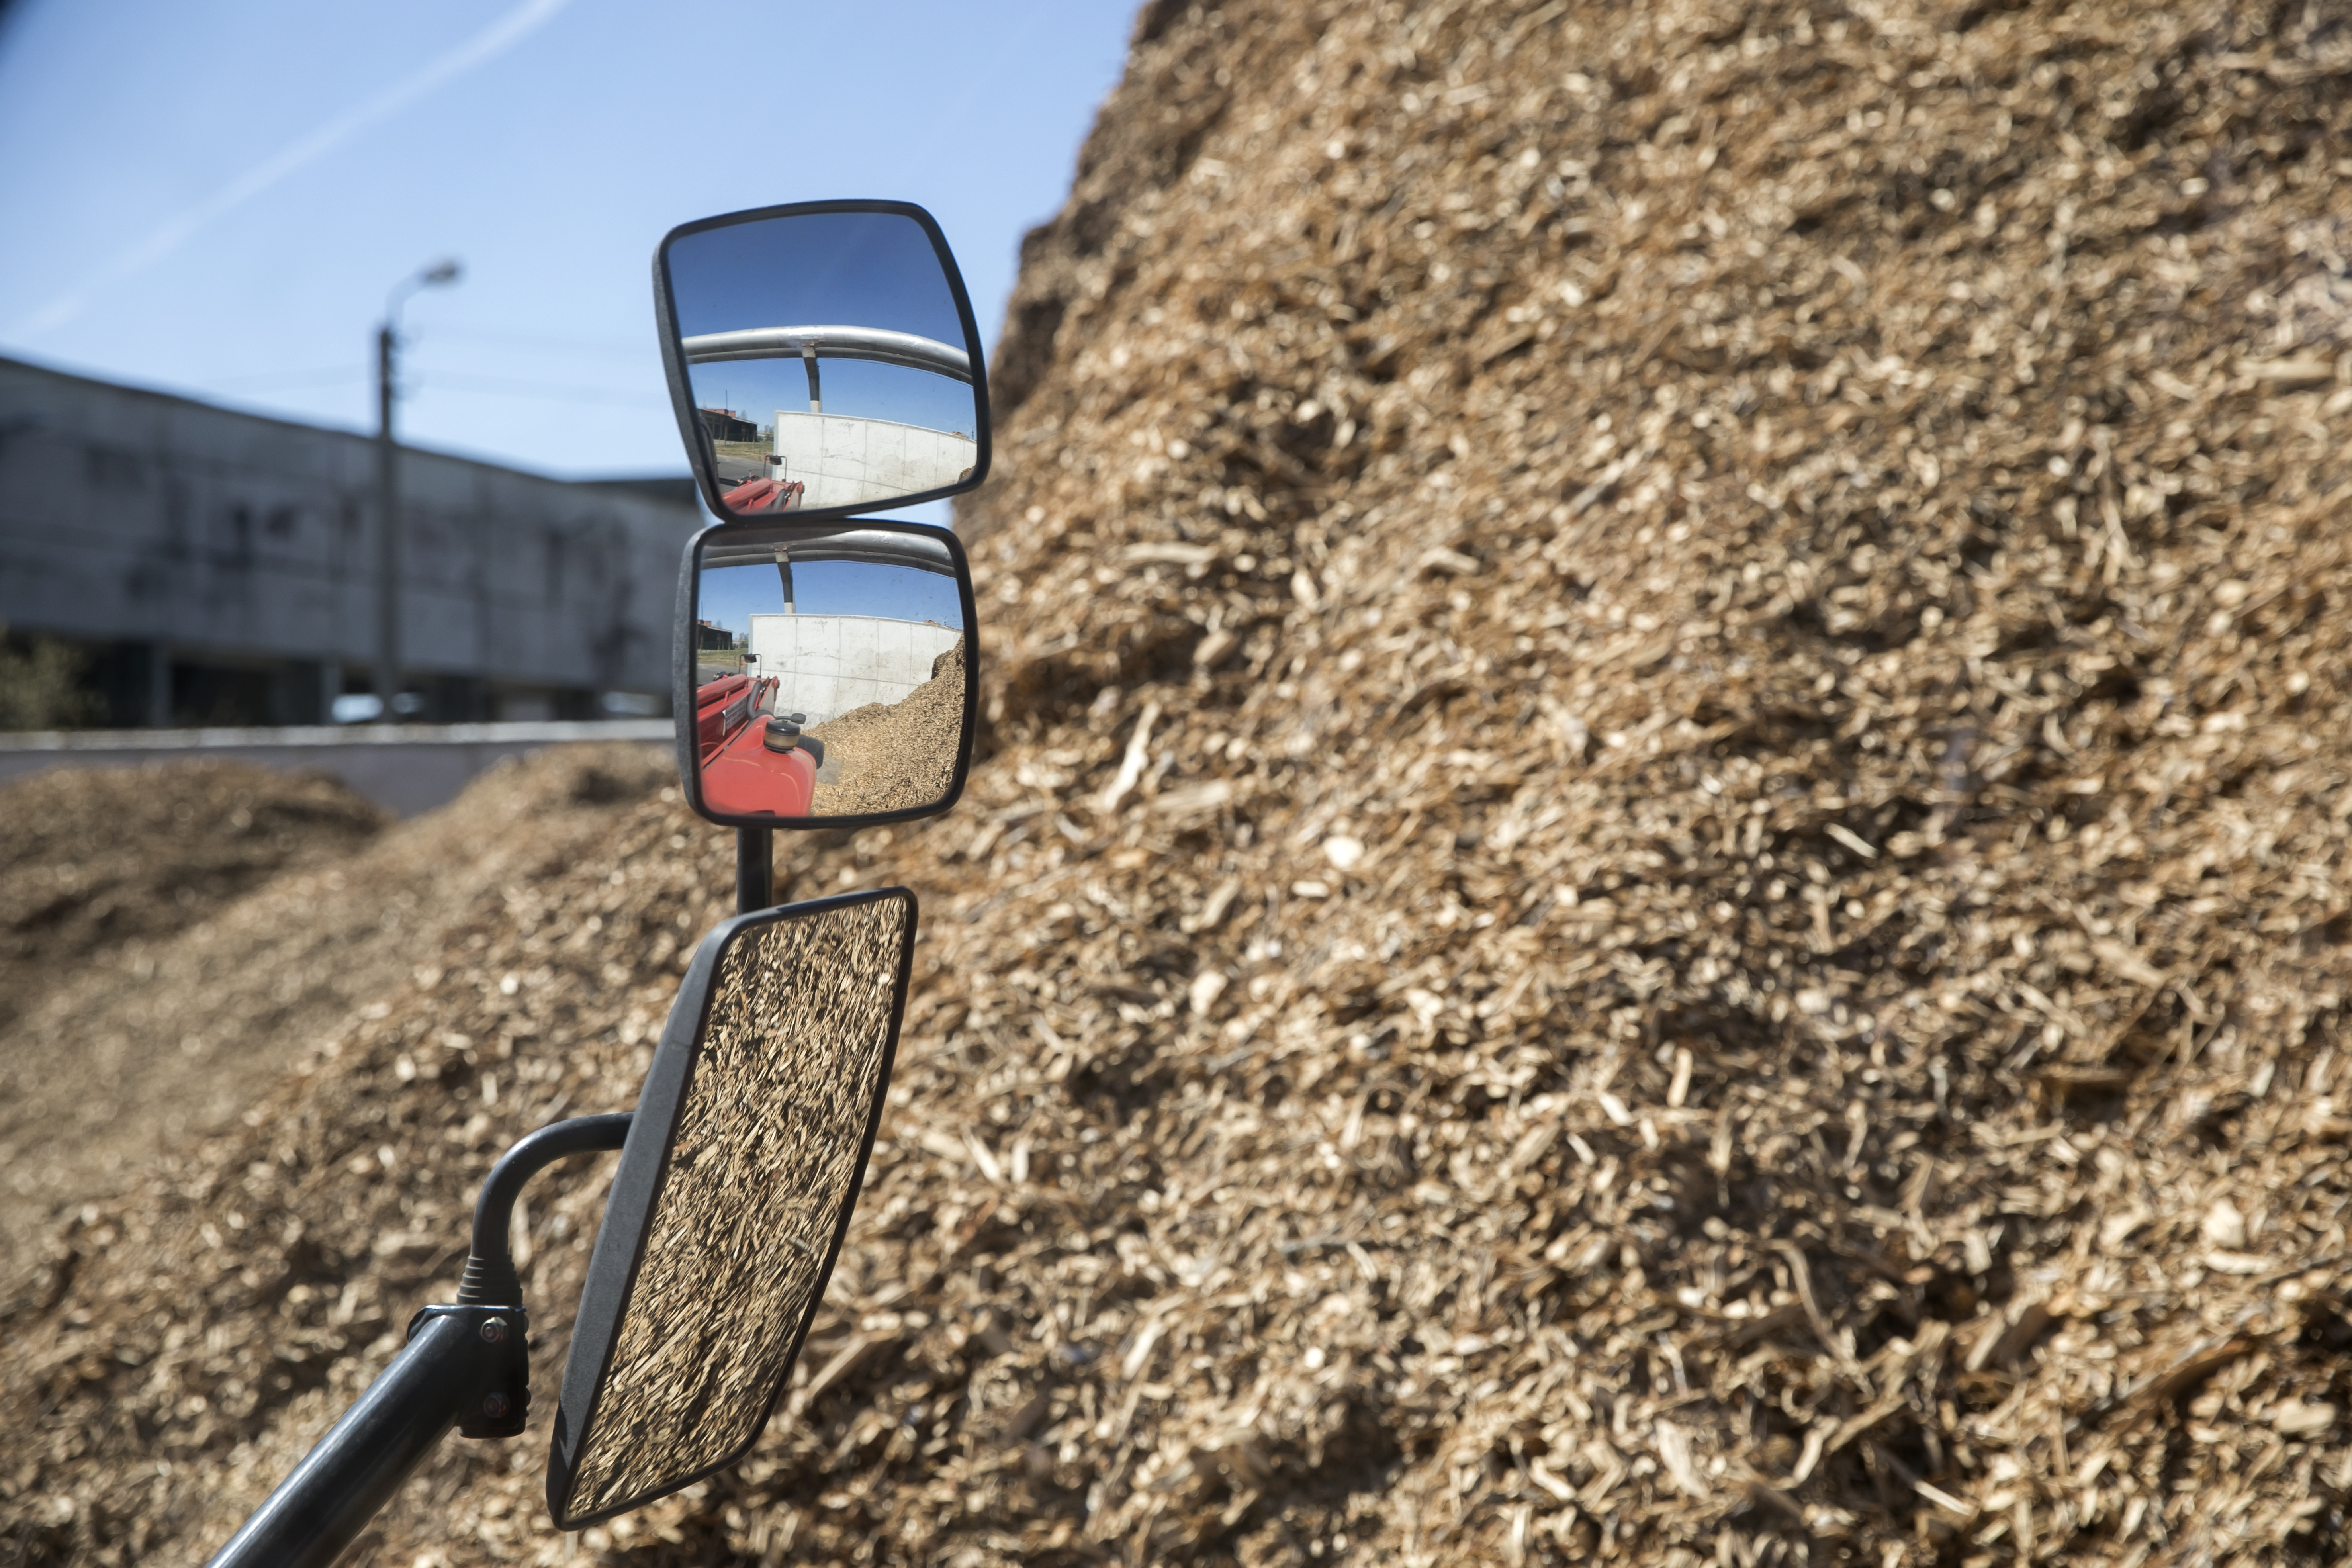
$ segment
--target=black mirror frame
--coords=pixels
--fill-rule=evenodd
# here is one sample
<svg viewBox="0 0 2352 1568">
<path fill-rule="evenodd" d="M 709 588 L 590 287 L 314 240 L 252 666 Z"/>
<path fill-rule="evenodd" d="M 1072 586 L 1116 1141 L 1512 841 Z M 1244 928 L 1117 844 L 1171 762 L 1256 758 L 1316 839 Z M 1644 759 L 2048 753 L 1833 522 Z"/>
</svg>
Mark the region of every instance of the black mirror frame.
<svg viewBox="0 0 2352 1568">
<path fill-rule="evenodd" d="M 630 1511 L 695 1483 L 739 1461 L 762 1436 L 822 1304 L 863 1187 L 889 1089 L 908 991 L 919 910 L 915 893 L 901 886 L 846 893 L 734 917 L 716 927 L 698 946 L 675 1001 L 644 1084 L 611 1189 L 582 1292 L 553 1421 L 547 1474 L 547 1500 L 556 1528 L 569 1531 Z M 759 1419 L 741 1446 L 716 1461 L 646 1493 L 592 1514 L 566 1517 L 562 1509 L 572 1489 L 581 1439 L 589 1432 L 644 1254 L 650 1221 L 659 1197 L 708 1018 L 720 957 L 744 931 L 755 926 L 890 899 L 904 900 L 907 915 L 883 1055 L 851 1183 L 803 1321 L 793 1330 L 790 1346 Z"/>
<path fill-rule="evenodd" d="M 829 526 L 810 526 L 804 531 L 811 538 L 835 533 L 852 522 L 860 528 L 903 533 L 943 544 L 953 563 L 964 627 L 965 685 L 961 724 L 952 775 L 945 795 L 930 805 L 877 813 L 819 817 L 729 815 L 709 809 L 701 793 L 697 737 L 695 628 L 702 552 L 708 544 L 737 538 L 752 530 L 794 534 L 803 531 L 796 516 L 789 522 L 722 524 L 704 530 L 689 540 L 683 552 L 675 605 L 672 698 L 675 742 L 681 786 L 688 807 L 706 820 L 728 826 L 792 830 L 859 827 L 926 818 L 950 810 L 960 798 L 967 779 L 977 728 L 980 668 L 976 606 L 968 556 L 951 531 L 895 519 L 843 519 Z"/>
<path fill-rule="evenodd" d="M 708 508 L 722 521 L 751 522 L 814 522 L 849 517 L 863 508 L 910 506 L 970 491 L 985 480 L 992 460 L 992 424 L 984 352 L 961 274 L 941 228 L 927 210 L 913 203 L 870 199 L 793 203 L 724 215 L 680 225 L 664 237 L 654 256 L 653 279 L 657 333 L 674 412 L 698 487 Z M 698 420 L 667 274 L 668 249 L 680 238 L 709 230 L 775 218 L 837 213 L 891 214 L 913 219 L 929 237 L 950 286 L 971 367 L 975 406 L 977 458 L 969 478 L 944 487 L 881 502 L 866 502 L 780 514 L 743 514 L 729 510 L 723 503 L 716 472 Z"/>
</svg>

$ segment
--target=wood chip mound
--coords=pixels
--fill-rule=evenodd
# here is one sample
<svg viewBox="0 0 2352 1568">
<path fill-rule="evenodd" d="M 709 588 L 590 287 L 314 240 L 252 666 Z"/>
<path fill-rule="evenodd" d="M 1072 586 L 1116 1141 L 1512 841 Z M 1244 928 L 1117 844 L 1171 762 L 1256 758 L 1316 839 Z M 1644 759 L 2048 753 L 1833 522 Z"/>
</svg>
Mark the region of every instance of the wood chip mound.
<svg viewBox="0 0 2352 1568">
<path fill-rule="evenodd" d="M 283 773 L 240 763 L 210 761 L 124 768 L 57 768 L 0 784 L 0 1027 L 23 1012 L 68 968 L 202 920 L 289 867 L 352 853 L 389 824 L 388 814 L 324 773 Z"/>
<path fill-rule="evenodd" d="M 51 864 L 76 868 L 76 885 L 113 901 L 132 935 L 51 951 L 17 1017 L 0 1026 L 0 1300 L 58 1211 L 115 1193 L 157 1156 L 230 1124 L 356 1007 L 372 1004 L 421 964 L 435 962 L 446 931 L 512 880 L 604 839 L 613 811 L 675 779 L 661 747 L 581 744 L 497 764 L 469 786 L 457 809 L 394 824 L 335 784 L 202 762 L 64 775 L 28 833 L 62 844 Z M 47 864 L 32 854 L 0 874 L 0 886 L 40 885 Z M 197 888 L 204 895 L 183 903 L 174 889 Z M 110 807 L 107 791 L 135 797 Z M 352 825 L 383 823 L 372 838 Z M 89 838 L 65 831 L 80 820 Z"/>
<path fill-rule="evenodd" d="M 825 745 L 827 764 L 838 764 L 838 784 L 819 784 L 811 805 L 814 816 L 845 816 L 930 805 L 944 797 L 952 781 L 963 712 L 967 671 L 964 639 L 955 645 L 933 659 L 930 677 L 895 704 L 863 704 L 808 731 Z"/>
<path fill-rule="evenodd" d="M 931 825 L 792 840 L 779 871 L 792 895 L 903 879 L 926 922 L 885 1145 L 788 1405 L 744 1465 L 574 1540 L 544 1526 L 535 1445 L 449 1445 L 369 1536 L 377 1562 L 1035 1563 L 2304 1562 L 2333 1552 L 2352 1484 L 2346 998 L 2352 712 L 2347 669 L 2352 58 L 2334 9 L 2080 5 L 1150 5 L 1061 216 L 1031 237 L 997 370 L 999 473 L 962 522 L 980 569 L 986 736 L 963 808 Z M 471 1183 L 530 1126 L 627 1103 L 689 945 L 724 910 L 731 846 L 650 800 L 576 856 L 484 898 L 428 972 L 354 1016 L 232 1136 L 72 1220 L 0 1320 L 0 1540 L 19 1563 L 198 1557 L 219 1541 L 391 1352 L 410 1308 L 454 1288 Z M 521 1234 L 543 1369 L 559 1358 L 605 1176 L 581 1167 L 541 1178 Z"/>
</svg>

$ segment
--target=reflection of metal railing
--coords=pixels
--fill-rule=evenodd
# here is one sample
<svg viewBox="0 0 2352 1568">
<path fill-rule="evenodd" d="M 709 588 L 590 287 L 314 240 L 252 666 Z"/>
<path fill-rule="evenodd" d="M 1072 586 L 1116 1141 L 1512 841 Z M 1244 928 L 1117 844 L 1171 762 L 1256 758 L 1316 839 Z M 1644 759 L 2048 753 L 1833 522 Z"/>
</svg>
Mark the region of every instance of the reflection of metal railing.
<svg viewBox="0 0 2352 1568">
<path fill-rule="evenodd" d="M 781 566 L 824 562 L 849 562 L 901 566 L 953 577 L 953 561 L 946 543 L 922 535 L 873 529 L 815 530 L 781 542 L 772 536 L 763 541 L 741 542 L 714 537 L 703 547 L 702 568 L 776 564 Z"/>
<path fill-rule="evenodd" d="M 824 325 L 747 329 L 685 337 L 682 345 L 688 363 L 779 358 L 866 360 L 932 372 L 971 384 L 973 378 L 969 356 L 964 351 L 943 342 L 906 332 L 858 326 Z"/>
</svg>

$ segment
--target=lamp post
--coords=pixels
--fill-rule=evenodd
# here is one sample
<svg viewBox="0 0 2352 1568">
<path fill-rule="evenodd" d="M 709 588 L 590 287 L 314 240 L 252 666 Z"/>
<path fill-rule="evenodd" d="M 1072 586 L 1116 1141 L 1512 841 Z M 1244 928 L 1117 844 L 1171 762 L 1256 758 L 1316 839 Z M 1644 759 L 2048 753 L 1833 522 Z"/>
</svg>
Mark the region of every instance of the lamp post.
<svg viewBox="0 0 2352 1568">
<path fill-rule="evenodd" d="M 395 704 L 400 689 L 401 536 L 396 447 L 394 438 L 395 363 L 400 311 L 407 298 L 423 288 L 450 285 L 460 279 L 461 267 L 456 258 L 443 258 L 404 279 L 388 294 L 385 315 L 377 333 L 379 427 L 377 448 L 378 575 L 377 635 L 374 684 L 381 705 L 377 718 L 383 722 L 396 722 Z"/>
</svg>

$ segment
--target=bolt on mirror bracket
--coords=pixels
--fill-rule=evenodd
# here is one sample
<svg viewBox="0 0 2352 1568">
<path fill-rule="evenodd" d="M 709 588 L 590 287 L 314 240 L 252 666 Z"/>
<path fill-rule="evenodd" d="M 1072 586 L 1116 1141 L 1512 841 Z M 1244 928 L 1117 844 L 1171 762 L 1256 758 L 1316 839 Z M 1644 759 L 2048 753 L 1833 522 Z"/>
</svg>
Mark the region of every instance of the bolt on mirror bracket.
<svg viewBox="0 0 2352 1568">
<path fill-rule="evenodd" d="M 509 1247 L 511 1210 L 528 1178 L 566 1155 L 623 1148 L 632 1113 L 578 1118 L 540 1129 L 512 1146 L 492 1169 L 477 1205 L 472 1247 L 457 1302 L 425 1306 L 410 1319 L 402 1349 L 364 1392 L 210 1561 L 207 1568 L 324 1568 L 355 1538 L 453 1426 L 467 1437 L 494 1439 L 522 1434 L 529 1416 L 529 1321 Z"/>
<path fill-rule="evenodd" d="M 462 1375 L 466 1385 L 455 1393 L 456 1426 L 462 1436 L 482 1439 L 511 1437 L 525 1431 L 530 1403 L 527 1310 L 520 1306 L 436 1304 L 421 1308 L 411 1319 L 404 1337 L 412 1342 L 428 1320 L 447 1319 L 457 1324 L 457 1340 L 470 1351 Z"/>
<path fill-rule="evenodd" d="M 864 200 L 789 204 L 702 219 L 671 230 L 656 251 L 653 268 L 657 334 L 678 429 L 704 500 L 721 520 L 824 519 L 952 497 L 982 482 L 991 462 L 991 426 L 982 340 L 959 269 L 938 222 L 914 203 Z"/>
<path fill-rule="evenodd" d="M 411 1320 L 406 1342 L 380 1374 L 210 1560 L 206 1568 L 327 1568 L 362 1531 L 454 1425 L 469 1436 L 494 1436 L 518 1434 L 527 1415 L 526 1318 L 514 1307 L 428 1306 Z"/>
</svg>

